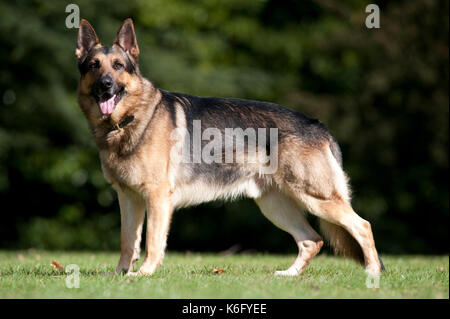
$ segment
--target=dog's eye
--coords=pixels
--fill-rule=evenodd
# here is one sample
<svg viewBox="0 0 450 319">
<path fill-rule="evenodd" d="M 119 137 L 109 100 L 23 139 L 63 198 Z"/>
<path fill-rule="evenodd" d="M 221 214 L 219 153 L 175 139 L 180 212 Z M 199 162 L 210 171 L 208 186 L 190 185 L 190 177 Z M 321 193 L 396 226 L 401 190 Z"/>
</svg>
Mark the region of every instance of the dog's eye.
<svg viewBox="0 0 450 319">
<path fill-rule="evenodd" d="M 91 62 L 89 65 L 90 69 L 95 69 L 99 68 L 99 61 L 96 60 L 96 61 Z"/>
<path fill-rule="evenodd" d="M 114 65 L 114 69 L 116 70 L 120 70 L 124 68 L 122 67 L 124 67 L 122 63 L 118 62 L 115 62 Z"/>
</svg>

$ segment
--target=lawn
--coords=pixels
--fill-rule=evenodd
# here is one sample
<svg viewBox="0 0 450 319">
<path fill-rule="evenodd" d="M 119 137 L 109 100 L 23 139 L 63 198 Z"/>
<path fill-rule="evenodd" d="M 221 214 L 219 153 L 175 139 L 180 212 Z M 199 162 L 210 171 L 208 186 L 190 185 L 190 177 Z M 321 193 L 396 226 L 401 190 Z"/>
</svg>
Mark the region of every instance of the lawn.
<svg viewBox="0 0 450 319">
<path fill-rule="evenodd" d="M 382 256 L 387 270 L 381 277 L 378 289 L 365 287 L 366 275 L 364 269 L 351 261 L 322 254 L 314 259 L 306 271 L 299 277 L 290 278 L 273 276 L 274 271 L 287 268 L 294 259 L 293 255 L 256 254 L 221 256 L 217 254 L 181 253 L 168 253 L 163 264 L 152 277 L 131 277 L 111 274 L 118 260 L 119 254 L 110 252 L 55 252 L 29 250 L 25 251 L 0 251 L 0 298 L 449 298 L 449 256 Z M 79 288 L 66 288 L 66 278 L 68 274 L 51 266 L 51 261 L 56 261 L 64 267 L 70 264 L 78 264 L 80 271 Z"/>
</svg>

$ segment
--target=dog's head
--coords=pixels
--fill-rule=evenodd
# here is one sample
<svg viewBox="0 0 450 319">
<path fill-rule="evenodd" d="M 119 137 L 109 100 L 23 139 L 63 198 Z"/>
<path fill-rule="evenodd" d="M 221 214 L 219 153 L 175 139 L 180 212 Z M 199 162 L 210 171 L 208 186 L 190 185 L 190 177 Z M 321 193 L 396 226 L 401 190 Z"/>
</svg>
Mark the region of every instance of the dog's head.
<svg viewBox="0 0 450 319">
<path fill-rule="evenodd" d="M 78 60 L 78 66 L 81 76 L 79 88 L 79 96 L 83 109 L 90 118 L 108 118 L 120 106 L 124 114 L 127 103 L 126 100 L 140 93 L 140 75 L 138 65 L 139 50 L 132 20 L 128 19 L 124 21 L 117 34 L 112 46 L 104 46 L 100 43 L 96 33 L 92 26 L 84 18 L 80 23 L 77 41 L 76 56 Z"/>
</svg>

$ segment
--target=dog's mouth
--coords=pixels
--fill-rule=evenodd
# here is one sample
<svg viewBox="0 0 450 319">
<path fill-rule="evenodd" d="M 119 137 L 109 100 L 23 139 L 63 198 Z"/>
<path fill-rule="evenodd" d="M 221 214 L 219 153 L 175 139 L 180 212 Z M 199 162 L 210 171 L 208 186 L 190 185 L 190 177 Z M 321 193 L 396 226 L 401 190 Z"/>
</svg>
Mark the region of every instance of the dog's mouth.
<svg viewBox="0 0 450 319">
<path fill-rule="evenodd" d="M 97 97 L 97 101 L 101 110 L 102 114 L 107 115 L 112 114 L 115 109 L 116 106 L 119 102 L 123 96 L 124 92 L 124 87 L 121 87 L 116 93 L 112 95 L 109 93 L 104 93 L 101 95 Z"/>
</svg>

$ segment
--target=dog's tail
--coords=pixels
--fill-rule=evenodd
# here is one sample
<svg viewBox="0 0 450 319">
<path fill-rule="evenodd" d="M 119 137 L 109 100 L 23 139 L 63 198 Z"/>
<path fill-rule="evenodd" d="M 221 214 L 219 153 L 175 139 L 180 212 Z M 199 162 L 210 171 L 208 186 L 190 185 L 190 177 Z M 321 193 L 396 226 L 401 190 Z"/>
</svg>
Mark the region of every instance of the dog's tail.
<svg viewBox="0 0 450 319">
<path fill-rule="evenodd" d="M 336 254 L 341 255 L 345 257 L 351 258 L 364 265 L 364 256 L 361 248 L 357 241 L 342 227 L 321 219 L 319 221 L 322 234 L 333 249 Z"/>
</svg>

